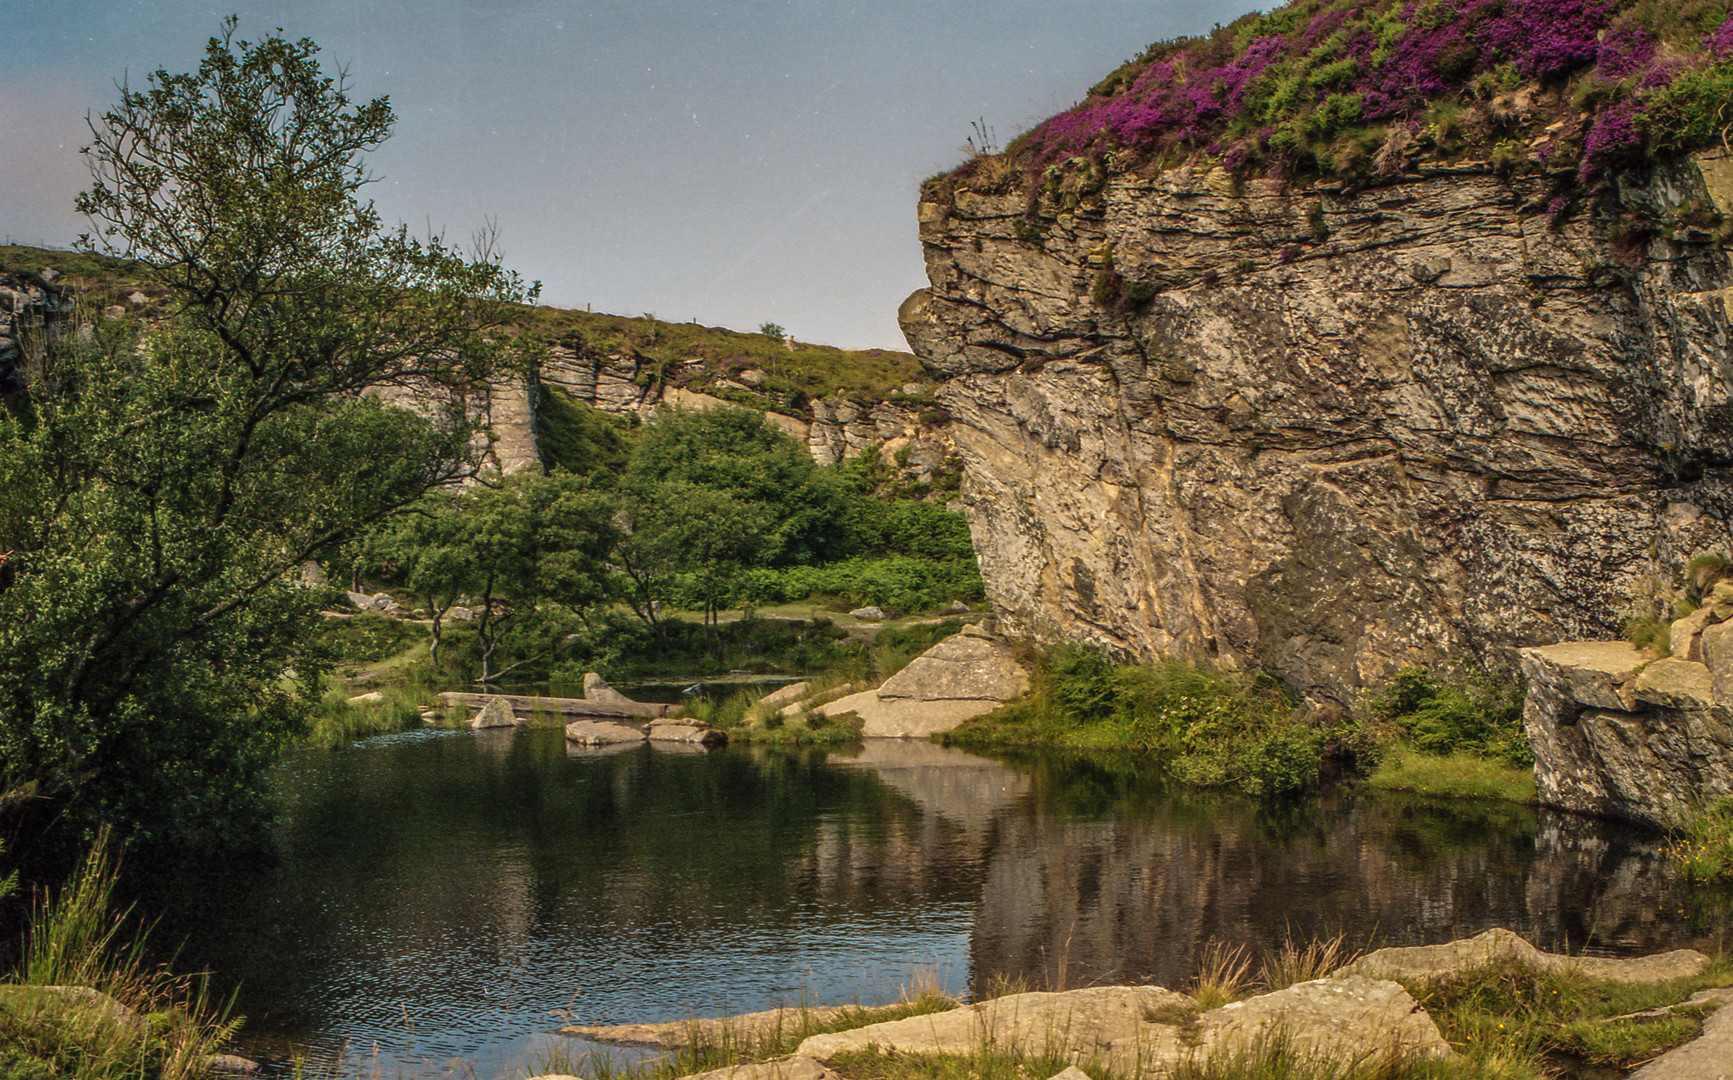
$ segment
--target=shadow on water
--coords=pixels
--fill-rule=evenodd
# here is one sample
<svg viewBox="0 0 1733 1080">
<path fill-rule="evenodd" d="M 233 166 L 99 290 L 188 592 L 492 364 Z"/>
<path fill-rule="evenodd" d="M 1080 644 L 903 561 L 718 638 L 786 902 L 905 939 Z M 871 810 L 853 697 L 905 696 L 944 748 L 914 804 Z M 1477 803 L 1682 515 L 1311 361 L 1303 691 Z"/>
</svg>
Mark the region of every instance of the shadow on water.
<svg viewBox="0 0 1733 1080">
<path fill-rule="evenodd" d="M 1137 759 L 1042 757 L 994 760 L 922 742 L 878 741 L 846 751 L 669 753 L 638 746 L 607 754 L 572 752 L 553 729 L 397 735 L 285 762 L 277 778 L 284 810 L 274 859 L 158 882 L 159 942 L 184 942 L 178 964 L 204 967 L 238 990 L 247 1050 L 280 1063 L 297 1048 L 324 1062 L 345 1051 L 386 1073 L 428 1071 L 459 1058 L 488 1078 L 536 1061 L 538 1037 L 564 1021 L 619 1023 L 761 1008 L 784 1002 L 889 1001 L 917 967 L 932 970 L 952 993 L 966 994 L 1008 977 L 1053 987 L 1136 980 L 1184 987 L 1211 940 L 1271 948 L 1285 935 L 1344 935 L 1355 946 L 1436 942 L 1506 925 L 1546 948 L 1630 954 L 1724 939 L 1730 916 L 1725 900 L 1682 894 L 1654 835 L 1512 805 L 1458 804 L 1345 792 L 1283 806 L 1166 785 Z"/>
</svg>

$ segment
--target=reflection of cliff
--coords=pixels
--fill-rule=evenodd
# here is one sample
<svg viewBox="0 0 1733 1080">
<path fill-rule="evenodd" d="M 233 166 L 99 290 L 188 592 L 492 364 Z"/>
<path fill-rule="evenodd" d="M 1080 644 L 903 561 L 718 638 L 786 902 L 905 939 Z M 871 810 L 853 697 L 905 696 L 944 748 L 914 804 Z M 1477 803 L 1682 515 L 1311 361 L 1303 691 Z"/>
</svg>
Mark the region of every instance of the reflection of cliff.
<svg viewBox="0 0 1733 1080">
<path fill-rule="evenodd" d="M 399 1046 L 413 1026 L 418 1055 L 481 1055 L 552 1027 L 551 1009 L 597 1024 L 675 1019 L 691 1010 L 748 1010 L 808 996 L 819 1002 L 891 998 L 913 964 L 934 963 L 961 990 L 965 967 L 977 993 L 1001 972 L 1040 983 L 1143 979 L 1183 986 L 1211 938 L 1254 944 L 1344 930 L 1354 943 L 1438 941 L 1502 924 L 1555 949 L 1589 940 L 1628 952 L 1673 946 L 1675 929 L 1657 910 L 1667 871 L 1654 850 L 1610 826 L 1507 807 L 1433 806 L 1380 799 L 1271 811 L 1236 798 L 1165 790 L 1146 768 L 1048 760 L 1016 767 L 917 741 L 881 741 L 849 753 L 665 755 L 644 748 L 600 758 L 569 759 L 560 730 L 405 735 L 291 761 L 279 779 L 289 796 L 278 867 L 246 869 L 221 882 L 163 882 L 174 905 L 157 938 L 170 947 L 190 937 L 180 960 L 241 982 L 240 1011 L 252 1018 L 251 1038 L 290 1037 L 316 1052 L 380 1042 Z"/>
<path fill-rule="evenodd" d="M 1183 987 L 1196 973 L 1202 949 L 1214 939 L 1261 948 L 1279 945 L 1289 931 L 1298 940 L 1344 933 L 1350 946 L 1436 943 L 1501 925 L 1548 947 L 1630 953 L 1676 947 L 1678 928 L 1656 917 L 1656 900 L 1667 889 L 1668 869 L 1654 845 L 1603 824 L 1542 813 L 1538 830 L 1532 811 L 1496 806 L 1476 821 L 1476 808 L 1365 799 L 1279 822 L 1226 803 L 1192 817 L 1180 797 L 1163 813 L 1108 822 L 1070 821 L 1033 801 L 1002 817 L 985 859 L 985 880 L 972 943 L 972 970 L 977 983 L 998 973 L 1020 974 L 1042 985 L 1140 981 Z"/>
</svg>

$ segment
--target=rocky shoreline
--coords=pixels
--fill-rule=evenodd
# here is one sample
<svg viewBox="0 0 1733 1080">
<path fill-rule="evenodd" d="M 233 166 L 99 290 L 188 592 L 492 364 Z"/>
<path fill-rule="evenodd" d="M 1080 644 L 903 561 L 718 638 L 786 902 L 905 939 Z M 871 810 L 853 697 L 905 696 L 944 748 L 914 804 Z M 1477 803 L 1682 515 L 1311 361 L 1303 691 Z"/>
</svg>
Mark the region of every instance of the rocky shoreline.
<svg viewBox="0 0 1733 1080">
<path fill-rule="evenodd" d="M 1709 957 L 1688 948 L 1627 960 L 1544 953 L 1508 930 L 1494 929 L 1471 938 L 1440 945 L 1379 949 L 1321 977 L 1208 1009 L 1192 996 L 1157 986 L 1100 986 L 1067 991 L 1015 993 L 937 1012 L 809 1035 L 788 1055 L 690 1074 L 686 1080 L 815 1080 L 834 1075 L 829 1067 L 843 1056 L 868 1050 L 893 1055 L 973 1055 L 988 1049 L 1030 1059 L 1063 1059 L 1075 1066 L 1091 1065 L 1123 1077 L 1162 1076 L 1182 1066 L 1256 1052 L 1275 1041 L 1315 1063 L 1415 1059 L 1451 1060 L 1459 1056 L 1416 996 L 1442 982 L 1483 970 L 1511 970 L 1634 985 L 1655 985 L 1702 976 L 1710 967 Z M 598 1042 L 673 1050 L 723 1040 L 734 1046 L 768 1045 L 769 1037 L 825 1026 L 845 1009 L 782 1008 L 724 1018 L 615 1026 L 567 1025 L 556 1034 Z M 1726 1076 L 1733 1054 L 1733 1010 L 1710 1011 L 1698 1035 L 1632 1073 L 1643 1080 L 1712 1080 Z M 1709 1011 L 1733 1001 L 1733 988 L 1710 988 L 1649 1012 L 1610 1018 L 1606 1023 Z M 545 1074 L 537 1080 L 564 1080 L 563 1074 Z"/>
</svg>

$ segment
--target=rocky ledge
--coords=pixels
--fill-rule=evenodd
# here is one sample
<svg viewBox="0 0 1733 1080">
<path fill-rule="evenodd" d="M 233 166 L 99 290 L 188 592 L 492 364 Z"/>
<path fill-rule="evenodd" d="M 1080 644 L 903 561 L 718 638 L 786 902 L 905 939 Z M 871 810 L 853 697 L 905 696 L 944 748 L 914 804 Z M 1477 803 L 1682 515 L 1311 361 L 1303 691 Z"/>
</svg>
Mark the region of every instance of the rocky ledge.
<svg viewBox="0 0 1733 1080">
<path fill-rule="evenodd" d="M 1709 797 L 1733 795 L 1733 621 L 1703 627 L 1699 619 L 1696 634 L 1687 626 L 1676 629 L 1679 655 L 1660 659 L 1625 642 L 1573 642 L 1522 650 L 1521 663 L 1528 686 L 1524 722 L 1535 757 L 1538 796 L 1543 803 L 1569 810 L 1619 817 L 1663 828 L 1675 820 L 1679 811 Z"/>
<path fill-rule="evenodd" d="M 1161 1076 L 1181 1064 L 1246 1053 L 1279 1038 L 1309 1058 L 1362 1062 L 1379 1055 L 1448 1059 L 1455 1055 L 1430 1016 L 1406 989 L 1494 965 L 1515 965 L 1539 971 L 1573 968 L 1595 979 L 1650 984 L 1702 974 L 1710 961 L 1700 953 L 1685 950 L 1630 960 L 1592 959 L 1542 953 L 1507 930 L 1493 930 L 1470 939 L 1437 946 L 1379 950 L 1328 976 L 1207 1010 L 1194 998 L 1157 986 L 1117 986 L 1016 994 L 929 1014 L 809 1036 L 790 1057 L 698 1074 L 705 1080 L 818 1080 L 831 1075 L 826 1065 L 843 1054 L 875 1047 L 886 1053 L 973 1055 L 985 1047 L 1026 1057 L 1054 1057 L 1102 1066 L 1118 1076 Z M 614 1027 L 573 1025 L 557 1033 L 604 1042 L 621 1042 L 670 1048 L 725 1033 L 746 1044 L 802 1024 L 817 1025 L 829 1020 L 834 1011 L 782 1009 L 725 1019 Z M 1713 1075 L 1689 1071 L 1695 1061 L 1725 1061 L 1733 1049 L 1733 1024 L 1719 1022 L 1716 1014 L 1698 1039 L 1648 1065 L 1650 1079 Z M 1693 1006 L 1714 1008 L 1728 994 L 1716 991 L 1692 999 Z"/>
</svg>

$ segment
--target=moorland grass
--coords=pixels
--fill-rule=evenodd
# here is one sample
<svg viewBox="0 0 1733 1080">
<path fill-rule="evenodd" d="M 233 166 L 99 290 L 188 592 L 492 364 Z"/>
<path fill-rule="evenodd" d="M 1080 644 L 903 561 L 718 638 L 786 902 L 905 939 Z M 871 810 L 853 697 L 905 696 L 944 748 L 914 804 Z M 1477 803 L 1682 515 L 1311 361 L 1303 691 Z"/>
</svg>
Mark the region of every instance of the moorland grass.
<svg viewBox="0 0 1733 1080">
<path fill-rule="evenodd" d="M 1375 789 L 1408 792 L 1432 796 L 1485 800 L 1495 799 L 1525 803 L 1536 802 L 1537 790 L 1532 767 L 1523 768 L 1464 752 L 1443 755 L 1427 754 L 1400 743 L 1388 747 L 1378 765 L 1367 778 L 1367 784 Z"/>
<path fill-rule="evenodd" d="M 106 850 L 106 837 L 99 837 L 95 848 L 57 893 L 36 903 L 19 967 L 0 987 L 0 1075 L 12 1080 L 191 1080 L 206 1074 L 207 1064 L 233 1034 L 240 1021 L 228 1018 L 228 1006 L 210 999 L 203 980 L 175 976 L 145 961 L 142 938 L 127 934 L 128 912 L 115 910 L 112 901 L 117 869 Z"/>
</svg>

